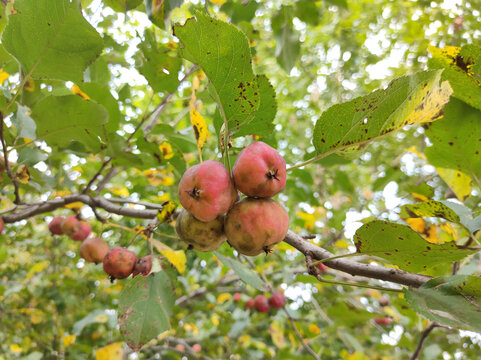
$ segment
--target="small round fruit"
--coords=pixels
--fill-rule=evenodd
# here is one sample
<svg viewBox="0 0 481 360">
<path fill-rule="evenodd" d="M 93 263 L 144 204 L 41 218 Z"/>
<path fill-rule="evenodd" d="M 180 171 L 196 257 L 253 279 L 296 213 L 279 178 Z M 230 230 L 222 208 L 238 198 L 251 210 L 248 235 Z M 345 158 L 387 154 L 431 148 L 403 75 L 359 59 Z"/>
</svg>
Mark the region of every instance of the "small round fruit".
<svg viewBox="0 0 481 360">
<path fill-rule="evenodd" d="M 208 222 L 203 222 L 196 219 L 192 214 L 185 210 L 182 210 L 176 220 L 176 231 L 180 239 L 199 251 L 215 251 L 226 239 L 224 231 L 224 216 L 219 216 L 213 220 Z"/>
<path fill-rule="evenodd" d="M 74 234 L 79 230 L 81 226 L 81 222 L 79 221 L 75 215 L 70 215 L 65 218 L 61 224 L 61 230 L 62 230 L 64 234 L 68 235 L 70 237 Z"/>
<path fill-rule="evenodd" d="M 375 318 L 374 321 L 376 324 L 381 325 L 390 325 L 392 323 L 392 319 L 388 317 L 383 317 L 381 318 Z"/>
<path fill-rule="evenodd" d="M 262 295 L 257 295 L 254 299 L 254 308 L 260 312 L 266 313 L 269 312 L 270 308 L 269 303 L 266 297 Z"/>
<path fill-rule="evenodd" d="M 193 344 L 192 346 L 192 350 L 195 352 L 200 352 L 202 349 L 201 345 L 196 343 L 197 344 Z"/>
<path fill-rule="evenodd" d="M 0 219 L 0 234 L 3 232 L 4 228 L 4 221 L 1 217 Z"/>
<path fill-rule="evenodd" d="M 263 142 L 259 141 L 251 144 L 240 153 L 232 169 L 235 185 L 239 191 L 248 196 L 253 197 L 271 197 L 277 194 L 284 189 L 286 182 L 286 164 L 284 159 L 275 149 Z"/>
<path fill-rule="evenodd" d="M 139 274 L 143 276 L 147 276 L 150 272 L 152 268 L 152 255 L 147 255 L 137 260 L 132 274 L 132 278 Z"/>
<path fill-rule="evenodd" d="M 238 292 L 236 292 L 233 296 L 233 301 L 235 302 L 239 302 L 241 299 L 241 294 Z"/>
<path fill-rule="evenodd" d="M 88 262 L 97 264 L 104 261 L 103 260 L 105 256 L 109 251 L 110 247 L 107 242 L 100 238 L 89 238 L 82 242 L 79 248 L 79 252 L 81 257 L 85 259 Z"/>
<path fill-rule="evenodd" d="M 56 217 L 49 223 L 48 227 L 51 233 L 53 234 L 60 235 L 64 234 L 64 233 L 61 227 L 62 223 L 64 220 L 64 218 L 62 217 Z"/>
<path fill-rule="evenodd" d="M 244 305 L 244 308 L 247 309 L 254 307 L 255 301 L 254 299 L 252 299 L 248 300 Z"/>
<path fill-rule="evenodd" d="M 231 209 L 227 215 L 225 223 L 225 231 L 229 244 L 240 253 L 249 256 L 254 256 L 263 252 L 269 253 L 272 247 L 282 241 L 285 237 L 287 233 L 289 225 L 289 217 L 287 212 L 281 204 L 271 199 L 265 199 L 245 198 L 239 202 Z"/>
<path fill-rule="evenodd" d="M 115 247 L 108 252 L 105 256 L 103 260 L 103 268 L 106 273 L 110 275 L 112 279 L 122 279 L 126 278 L 133 272 L 137 259 L 137 257 L 135 253 L 124 248 L 120 247 Z"/>
<path fill-rule="evenodd" d="M 274 292 L 270 298 L 269 300 L 269 304 L 274 308 L 278 308 L 277 309 L 281 308 L 285 305 L 286 301 L 284 294 L 280 292 Z"/>
<path fill-rule="evenodd" d="M 71 235 L 69 235 L 70 238 L 76 241 L 82 241 L 84 240 L 90 235 L 91 231 L 91 226 L 83 222 L 80 222 L 80 227 L 78 231 Z"/>
<path fill-rule="evenodd" d="M 383 307 L 384 307 L 389 305 L 390 301 L 388 297 L 383 296 L 378 299 L 378 301 L 379 305 Z"/>
<path fill-rule="evenodd" d="M 225 214 L 232 206 L 235 202 L 237 198 L 237 192 L 231 177 L 228 171 L 222 163 L 212 160 L 208 160 L 200 164 L 195 165 L 188 169 L 183 175 L 179 183 L 179 187 L 178 192 L 179 200 L 183 207 L 199 220 L 206 222 L 214 220 L 219 215 Z"/>
</svg>

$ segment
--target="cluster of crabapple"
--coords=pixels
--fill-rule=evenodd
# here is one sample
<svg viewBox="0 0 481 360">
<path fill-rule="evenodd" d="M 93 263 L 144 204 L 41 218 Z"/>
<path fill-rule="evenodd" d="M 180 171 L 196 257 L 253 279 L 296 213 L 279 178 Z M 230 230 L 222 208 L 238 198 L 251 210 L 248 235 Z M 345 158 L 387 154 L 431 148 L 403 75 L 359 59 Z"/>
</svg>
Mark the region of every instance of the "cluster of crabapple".
<svg viewBox="0 0 481 360">
<path fill-rule="evenodd" d="M 4 221 L 1 217 L 0 219 L 0 234 L 3 232 L 4 228 Z"/>
<path fill-rule="evenodd" d="M 270 198 L 282 191 L 286 183 L 286 163 L 280 154 L 273 148 L 261 141 L 256 141 L 241 151 L 232 169 L 232 176 L 221 162 L 209 160 L 188 169 L 181 178 L 178 191 L 179 200 L 184 208 L 180 213 L 176 221 L 176 229 L 178 236 L 192 248 L 202 251 L 214 251 L 226 240 L 239 253 L 250 256 L 255 256 L 263 252 L 269 253 L 274 245 L 282 241 L 287 233 L 289 225 L 288 213 L 280 203 Z M 237 190 L 247 196 L 240 201 Z"/>
<path fill-rule="evenodd" d="M 271 295 L 269 299 L 263 295 L 258 295 L 254 298 L 249 300 L 244 304 L 244 308 L 248 309 L 252 308 L 260 312 L 264 313 L 268 313 L 271 308 L 278 309 L 283 308 L 286 302 L 286 298 L 282 292 L 276 291 Z M 240 292 L 233 295 L 234 302 L 240 302 L 241 298 Z"/>
<path fill-rule="evenodd" d="M 91 226 L 80 220 L 74 215 L 70 215 L 65 218 L 61 217 L 56 217 L 49 223 L 48 227 L 51 233 L 57 235 L 65 234 L 75 241 L 81 241 L 82 243 L 79 248 L 79 254 L 85 261 L 96 264 L 103 263 L 103 269 L 110 276 L 111 280 L 116 279 L 123 279 L 132 274 L 134 278 L 138 274 L 145 276 L 149 275 L 152 265 L 152 257 L 149 255 L 138 259 L 136 254 L 123 247 L 115 247 L 111 249 L 108 243 L 104 240 L 98 237 L 88 237 L 91 233 Z"/>
</svg>

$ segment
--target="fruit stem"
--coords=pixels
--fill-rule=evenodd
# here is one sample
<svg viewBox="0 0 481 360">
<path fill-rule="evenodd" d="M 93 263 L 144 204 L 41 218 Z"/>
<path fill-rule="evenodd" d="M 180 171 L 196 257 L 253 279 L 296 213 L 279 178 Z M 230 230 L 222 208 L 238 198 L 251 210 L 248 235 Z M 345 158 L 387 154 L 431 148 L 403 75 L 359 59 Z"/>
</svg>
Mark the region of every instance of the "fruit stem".
<svg viewBox="0 0 481 360">
<path fill-rule="evenodd" d="M 316 261 L 311 264 L 314 266 L 315 266 L 321 263 L 324 263 L 328 261 L 337 259 L 350 257 L 357 256 L 361 256 L 366 254 L 354 253 L 349 253 L 343 255 L 335 256 L 319 260 Z"/>
<path fill-rule="evenodd" d="M 370 285 L 362 283 L 354 283 L 335 281 L 325 279 L 320 276 L 316 276 L 317 279 L 321 282 L 337 285 L 341 285 L 358 287 L 367 288 L 383 291 L 394 292 L 399 293 L 403 293 L 403 290 L 397 289 L 388 288 L 380 286 Z"/>
</svg>

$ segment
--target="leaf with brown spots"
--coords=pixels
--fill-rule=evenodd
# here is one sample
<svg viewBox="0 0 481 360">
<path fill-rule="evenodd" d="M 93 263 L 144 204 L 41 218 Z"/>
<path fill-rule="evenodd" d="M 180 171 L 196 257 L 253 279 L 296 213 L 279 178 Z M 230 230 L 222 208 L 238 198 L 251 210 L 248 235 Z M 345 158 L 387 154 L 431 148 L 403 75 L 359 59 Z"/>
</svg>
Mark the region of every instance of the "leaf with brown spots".
<svg viewBox="0 0 481 360">
<path fill-rule="evenodd" d="M 129 280 L 122 292 L 119 301 L 118 322 L 123 340 L 133 349 L 137 351 L 145 344 L 157 336 L 162 332 L 171 329 L 170 318 L 171 317 L 175 300 L 171 279 L 165 271 L 151 273 L 148 277 L 139 276 Z"/>
<path fill-rule="evenodd" d="M 230 136 L 238 130 L 242 125 L 251 121 L 260 105 L 260 100 L 257 83 L 251 66 L 251 55 L 248 40 L 244 33 L 233 25 L 227 23 L 197 12 L 193 18 L 188 19 L 184 25 L 174 25 L 174 35 L 178 37 L 182 45 L 180 51 L 181 55 L 188 60 L 199 65 L 209 80 L 209 92 L 217 105 L 222 118 L 226 119 Z"/>
<path fill-rule="evenodd" d="M 431 320 L 446 325 L 458 327 L 465 329 L 481 332 L 481 278 L 476 276 L 455 275 L 451 276 L 437 277 L 430 280 L 417 289 L 405 289 L 405 297 L 409 305 L 417 312 Z"/>
<path fill-rule="evenodd" d="M 428 242 L 408 226 L 379 220 L 375 220 L 365 224 L 357 230 L 354 236 L 354 241 L 358 252 L 364 254 L 371 255 L 385 259 L 404 270 L 414 272 L 421 272 L 439 264 L 448 263 L 460 260 L 467 256 L 476 252 L 480 249 L 460 248 L 451 242 L 439 245 Z"/>
<path fill-rule="evenodd" d="M 322 154 L 336 151 L 357 150 L 373 140 L 398 130 L 406 125 L 434 121 L 441 117 L 443 108 L 448 101 L 452 91 L 447 82 L 440 83 L 441 71 L 426 71 L 399 78 L 391 82 L 385 90 L 378 90 L 366 96 L 360 97 L 346 103 L 334 105 L 322 114 L 315 126 L 313 143 L 318 153 Z"/>
<path fill-rule="evenodd" d="M 457 99 L 453 98 L 445 108 L 445 115 L 443 119 L 432 124 L 425 132 L 433 146 L 425 148 L 425 154 L 430 164 L 436 167 L 448 168 L 457 170 L 469 176 L 479 187 L 481 184 L 481 112 L 476 109 Z"/>
<path fill-rule="evenodd" d="M 447 220 L 455 223 L 459 223 L 460 219 L 458 215 L 451 209 L 447 206 L 440 202 L 433 200 L 415 204 L 405 205 L 401 207 L 400 217 L 405 218 L 428 217 L 436 217 L 443 218 Z"/>
<path fill-rule="evenodd" d="M 442 76 L 442 80 L 448 80 L 454 92 L 453 96 L 480 110 L 481 110 L 481 84 L 480 80 L 481 70 L 481 46 L 472 44 L 468 44 L 461 48 L 448 46 L 444 49 L 440 49 L 433 46 L 428 47 L 433 57 L 429 59 L 428 64 L 431 69 L 444 69 Z"/>
</svg>

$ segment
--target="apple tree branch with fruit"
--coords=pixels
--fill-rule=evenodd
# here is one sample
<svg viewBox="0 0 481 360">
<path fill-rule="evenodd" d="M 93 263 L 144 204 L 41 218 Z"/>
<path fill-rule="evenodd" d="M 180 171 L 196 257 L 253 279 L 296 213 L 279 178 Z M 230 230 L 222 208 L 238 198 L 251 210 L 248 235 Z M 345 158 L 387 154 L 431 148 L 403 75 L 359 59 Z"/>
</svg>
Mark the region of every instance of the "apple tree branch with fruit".
<svg viewBox="0 0 481 360">
<path fill-rule="evenodd" d="M 445 9 L 435 14 L 431 6 L 410 2 L 406 11 L 444 19 L 430 42 L 416 32 L 397 29 L 398 11 L 388 1 L 380 19 L 365 0 L 356 5 L 341 1 L 207 1 L 203 2 L 135 0 L 20 0 L 0 2 L 0 77 L 3 93 L 0 103 L 0 269 L 1 329 L 0 359 L 79 359 L 91 356 L 100 359 L 202 358 L 207 359 L 339 359 L 415 359 L 424 354 L 471 358 L 479 352 L 481 285 L 479 258 L 481 226 L 481 48 L 476 41 L 479 12 L 455 16 L 461 9 Z M 373 54 L 374 27 L 389 37 L 381 47 L 386 59 L 391 48 L 402 48 L 408 60 L 381 80 L 367 70 L 381 66 Z M 406 22 L 408 29 L 420 27 L 413 14 Z M 461 36 L 463 25 L 475 34 Z"/>
</svg>

